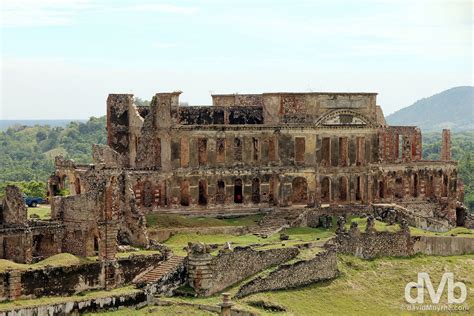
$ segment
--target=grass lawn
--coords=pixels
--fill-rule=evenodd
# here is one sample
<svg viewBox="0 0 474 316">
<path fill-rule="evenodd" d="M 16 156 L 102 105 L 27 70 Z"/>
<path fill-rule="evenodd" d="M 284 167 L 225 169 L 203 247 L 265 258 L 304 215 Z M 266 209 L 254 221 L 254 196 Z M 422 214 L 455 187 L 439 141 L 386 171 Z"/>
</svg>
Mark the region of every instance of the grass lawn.
<svg viewBox="0 0 474 316">
<path fill-rule="evenodd" d="M 96 260 L 89 258 L 78 257 L 68 253 L 62 253 L 50 257 L 46 259 L 33 264 L 21 264 L 10 261 L 4 259 L 0 259 L 0 272 L 6 271 L 8 269 L 15 269 L 19 270 L 36 269 L 41 268 L 47 266 L 68 266 L 88 263 L 95 262 Z"/>
<path fill-rule="evenodd" d="M 45 205 L 47 204 L 41 205 L 43 204 L 39 205 L 37 206 L 39 207 L 28 207 L 28 218 L 30 218 L 30 215 L 34 214 L 39 216 L 40 219 L 50 219 L 51 217 L 51 209 L 50 205 Z"/>
<path fill-rule="evenodd" d="M 245 216 L 227 219 L 221 219 L 209 217 L 198 217 L 184 216 L 173 214 L 163 214 L 151 213 L 146 215 L 147 225 L 148 227 L 157 228 L 194 228 L 205 227 L 228 226 L 245 226 L 256 225 L 258 221 L 262 218 L 262 215 L 257 215 Z"/>
<path fill-rule="evenodd" d="M 4 259 L 0 259 L 0 272 L 3 272 L 9 269 L 22 270 L 35 269 L 39 269 L 48 266 L 56 267 L 61 266 L 69 266 L 97 262 L 98 258 L 97 256 L 93 257 L 81 257 L 77 256 L 67 253 L 62 253 L 50 257 L 36 263 L 32 264 L 24 264 L 16 263 L 12 261 Z M 121 258 L 127 258 L 133 255 L 146 255 L 159 254 L 159 251 L 149 250 L 139 250 L 137 251 L 127 252 L 121 253 L 117 253 L 116 257 L 120 259 Z"/>
<path fill-rule="evenodd" d="M 319 240 L 325 240 L 333 236 L 333 231 L 324 229 L 303 227 L 304 228 L 290 228 L 283 231 L 285 233 L 289 235 L 290 239 L 287 241 L 280 241 L 279 234 L 275 234 L 267 238 L 263 238 L 250 234 L 238 236 L 226 234 L 203 235 L 195 233 L 181 233 L 173 236 L 163 243 L 168 246 L 178 255 L 186 255 L 186 252 L 182 249 L 187 246 L 188 242 L 199 242 L 211 244 L 224 244 L 229 241 L 234 246 L 245 246 L 253 244 L 271 244 L 264 247 L 276 247 L 289 246 L 304 242 L 315 241 L 319 238 Z"/>
<path fill-rule="evenodd" d="M 125 316 L 148 315 L 174 315 L 180 315 L 201 316 L 216 315 L 215 313 L 207 312 L 209 311 L 200 310 L 196 308 L 187 306 L 155 306 L 143 308 L 139 310 L 129 308 L 116 311 L 97 313 L 92 313 L 87 315 L 102 315 Z"/>
<path fill-rule="evenodd" d="M 450 230 L 446 232 L 437 233 L 437 232 L 426 231 L 415 227 L 410 227 L 410 234 L 418 236 L 422 235 L 427 236 L 451 236 L 453 235 L 463 237 L 470 237 L 474 238 L 474 230 L 463 227 L 457 227 Z M 378 231 L 387 231 L 392 232 L 399 231 L 400 227 L 398 224 L 392 225 L 376 220 L 375 221 L 375 229 Z M 354 218 L 349 219 L 344 227 L 349 230 L 351 221 L 357 222 L 358 226 L 361 231 L 365 231 L 366 227 L 367 219 L 363 218 L 354 217 Z"/>
<path fill-rule="evenodd" d="M 275 314 L 249 306 L 249 302 L 261 300 L 286 307 L 287 311 L 278 315 L 399 315 L 404 313 L 401 307 L 405 307 L 404 291 L 406 283 L 417 280 L 417 272 L 428 272 L 436 291 L 442 275 L 445 271 L 454 273 L 455 282 L 461 281 L 465 283 L 468 290 L 466 305 L 470 306 L 471 312 L 474 307 L 474 255 L 454 256 L 450 257 L 430 256 L 417 256 L 409 258 L 384 258 L 372 260 L 364 260 L 351 256 L 339 255 L 339 263 L 340 277 L 334 280 L 308 286 L 296 289 L 255 294 L 235 301 L 239 307 L 258 312 L 264 315 L 271 315 Z M 206 304 L 218 304 L 222 297 L 215 296 L 208 298 L 174 298 L 174 300 L 189 301 Z M 439 312 L 422 312 L 423 315 L 439 315 Z M 446 289 L 440 303 L 446 303 L 447 296 Z M 236 294 L 238 285 L 226 291 Z M 426 302 L 431 303 L 429 299 L 426 293 Z"/>
</svg>

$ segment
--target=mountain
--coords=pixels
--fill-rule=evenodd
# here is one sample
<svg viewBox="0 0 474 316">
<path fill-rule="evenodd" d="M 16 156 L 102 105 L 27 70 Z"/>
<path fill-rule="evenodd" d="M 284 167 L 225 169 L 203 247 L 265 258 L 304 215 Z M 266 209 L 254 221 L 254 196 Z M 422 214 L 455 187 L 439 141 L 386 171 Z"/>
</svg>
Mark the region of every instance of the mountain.
<svg viewBox="0 0 474 316">
<path fill-rule="evenodd" d="M 391 125 L 412 125 L 420 127 L 424 131 L 440 131 L 444 128 L 449 128 L 453 131 L 459 131 L 474 130 L 474 86 L 461 86 L 449 89 L 429 97 L 417 101 L 413 104 L 398 111 L 386 117 L 387 123 Z"/>
</svg>

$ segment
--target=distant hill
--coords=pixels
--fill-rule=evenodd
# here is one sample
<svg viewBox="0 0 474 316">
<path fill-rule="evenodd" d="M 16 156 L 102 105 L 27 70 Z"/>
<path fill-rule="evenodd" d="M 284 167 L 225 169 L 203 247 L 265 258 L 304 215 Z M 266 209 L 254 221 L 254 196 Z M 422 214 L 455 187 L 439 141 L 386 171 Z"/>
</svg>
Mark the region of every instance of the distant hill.
<svg viewBox="0 0 474 316">
<path fill-rule="evenodd" d="M 419 127 L 424 131 L 440 131 L 444 128 L 449 128 L 453 131 L 459 131 L 474 130 L 474 87 L 470 86 L 461 86 L 449 89 L 429 97 L 417 101 L 413 104 L 398 111 L 386 117 L 387 122 L 391 125 L 414 125 Z"/>
<path fill-rule="evenodd" d="M 11 127 L 30 126 L 34 126 L 39 125 L 43 126 L 47 125 L 51 127 L 66 127 L 71 121 L 84 123 L 88 121 L 86 119 L 80 120 L 82 119 L 72 120 L 68 119 L 54 120 L 48 119 L 46 120 L 0 120 L 0 131 L 5 131 Z"/>
</svg>

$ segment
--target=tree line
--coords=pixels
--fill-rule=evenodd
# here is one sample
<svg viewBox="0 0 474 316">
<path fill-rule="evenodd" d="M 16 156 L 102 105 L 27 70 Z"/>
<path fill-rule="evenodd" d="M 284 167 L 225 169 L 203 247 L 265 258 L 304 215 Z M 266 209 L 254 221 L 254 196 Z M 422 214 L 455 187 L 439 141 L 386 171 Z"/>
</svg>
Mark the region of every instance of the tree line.
<svg viewBox="0 0 474 316">
<path fill-rule="evenodd" d="M 86 123 L 72 122 L 65 127 L 51 127 L 47 125 L 25 126 L 16 126 L 0 133 L 0 198 L 7 183 L 17 183 L 27 195 L 45 196 L 47 179 L 54 171 L 54 156 L 61 155 L 78 163 L 92 163 L 92 144 L 107 144 L 106 121 L 105 117 L 91 117 Z M 459 175 L 465 186 L 465 204 L 474 211 L 474 131 L 452 133 L 452 159 L 459 161 Z M 423 137 L 423 155 L 424 159 L 432 160 L 439 159 L 441 150 L 441 133 L 425 133 Z M 149 105 L 148 101 L 136 100 L 138 104 Z"/>
</svg>

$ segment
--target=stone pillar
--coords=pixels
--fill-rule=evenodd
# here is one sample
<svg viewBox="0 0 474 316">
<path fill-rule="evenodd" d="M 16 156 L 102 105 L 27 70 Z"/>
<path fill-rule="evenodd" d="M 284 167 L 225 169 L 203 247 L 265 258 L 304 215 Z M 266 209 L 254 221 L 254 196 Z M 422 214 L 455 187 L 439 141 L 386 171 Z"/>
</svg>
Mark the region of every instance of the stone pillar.
<svg viewBox="0 0 474 316">
<path fill-rule="evenodd" d="M 193 244 L 189 243 L 188 248 L 188 281 L 190 286 L 195 290 L 196 294 L 201 295 L 205 295 L 207 291 L 211 289 L 212 285 L 212 281 L 213 275 L 211 267 L 212 256 L 210 253 L 210 247 L 201 243 Z"/>
<path fill-rule="evenodd" d="M 442 134 L 441 156 L 441 160 L 446 161 L 452 160 L 451 159 L 451 133 L 449 129 L 443 129 Z"/>
<path fill-rule="evenodd" d="M 125 161 L 129 161 L 129 109 L 133 103 L 133 94 L 109 94 L 107 101 L 107 121 L 108 145 L 118 153 L 125 157 Z"/>
<path fill-rule="evenodd" d="M 221 307 L 220 315 L 223 316 L 231 316 L 231 309 L 234 304 L 230 300 L 230 293 L 222 293 L 223 297 L 223 300 L 221 304 L 218 305 Z"/>
</svg>

